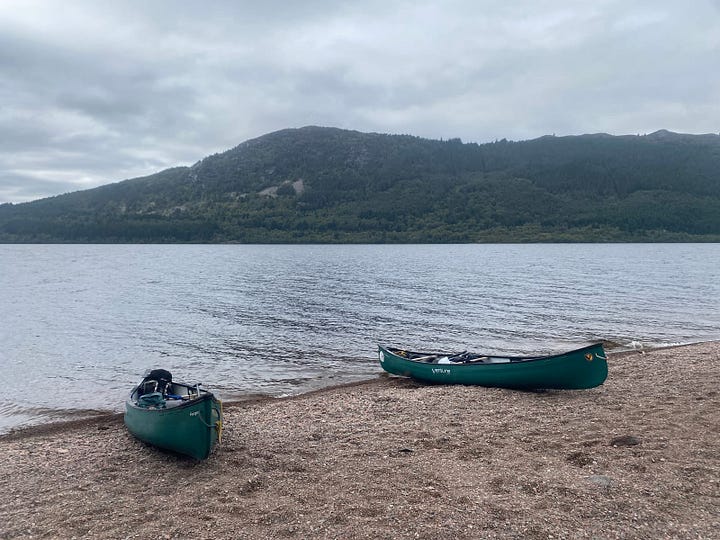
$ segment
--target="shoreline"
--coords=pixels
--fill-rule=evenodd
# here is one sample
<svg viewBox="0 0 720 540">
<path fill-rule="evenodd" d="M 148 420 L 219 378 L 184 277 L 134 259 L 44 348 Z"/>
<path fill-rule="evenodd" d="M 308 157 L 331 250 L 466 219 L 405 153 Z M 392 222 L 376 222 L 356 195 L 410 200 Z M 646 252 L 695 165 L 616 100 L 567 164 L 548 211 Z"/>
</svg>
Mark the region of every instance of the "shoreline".
<svg viewBox="0 0 720 540">
<path fill-rule="evenodd" d="M 124 422 L 124 411 L 120 412 L 104 412 L 73 419 L 59 420 L 13 428 L 8 432 L 0 434 L 0 443 L 4 440 L 12 440 L 49 435 L 66 430 L 78 429 L 91 426 Z M 339 389 L 371 384 L 390 375 L 384 372 L 379 372 L 377 377 L 345 383 L 340 383 L 295 394 L 280 397 L 263 394 L 249 394 L 245 397 L 241 397 L 230 400 L 222 400 L 223 410 L 232 409 L 250 404 L 289 400 L 328 392 Z"/>
<path fill-rule="evenodd" d="M 0 474 L 11 480 L 11 488 L 0 493 L 0 538 L 61 537 L 120 538 L 300 538 L 600 538 L 713 538 L 720 528 L 720 431 L 716 419 L 720 404 L 720 342 L 712 342 L 609 354 L 609 377 L 602 386 L 587 390 L 526 392 L 480 387 L 425 385 L 405 378 L 385 376 L 323 388 L 283 398 L 259 397 L 226 403 L 224 440 L 207 461 L 197 462 L 147 446 L 131 437 L 122 423 L 122 413 L 29 427 L 0 436 L 0 449 L 6 457 L 0 465 Z"/>
<path fill-rule="evenodd" d="M 90 414 L 86 416 L 80 411 L 81 418 L 52 421 L 11 428 L 8 432 L 0 433 L 0 440 L 36 436 L 79 427 L 118 420 L 123 423 L 124 411 L 118 412 L 104 411 L 98 414 Z M 375 378 L 362 379 L 350 382 L 333 384 L 282 397 L 265 394 L 252 393 L 245 396 L 233 392 L 233 398 L 228 400 L 222 399 L 224 409 L 233 408 L 251 402 L 279 401 L 328 392 L 338 389 L 371 383 L 390 375 L 378 367 L 378 374 Z M 720 340 L 709 340 L 695 342 L 674 344 L 644 349 L 625 349 L 607 353 L 609 359 L 617 359 L 638 354 L 645 354 L 657 351 L 661 351 L 707 344 L 720 344 Z"/>
</svg>

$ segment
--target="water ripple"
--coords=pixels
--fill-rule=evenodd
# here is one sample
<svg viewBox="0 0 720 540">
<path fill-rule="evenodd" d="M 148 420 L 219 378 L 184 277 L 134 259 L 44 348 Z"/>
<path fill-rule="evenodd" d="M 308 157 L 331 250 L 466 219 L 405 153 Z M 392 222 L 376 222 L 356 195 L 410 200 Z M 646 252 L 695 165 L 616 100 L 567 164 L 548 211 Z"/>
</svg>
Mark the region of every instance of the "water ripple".
<svg viewBox="0 0 720 540">
<path fill-rule="evenodd" d="M 625 245 L 289 246 L 106 246 L 96 245 L 0 246 L 0 363 L 4 374 L 0 429 L 56 417 L 46 411 L 121 409 L 126 394 L 148 368 L 168 367 L 179 381 L 201 382 L 231 396 L 260 393 L 280 395 L 375 375 L 379 370 L 375 358 L 376 342 L 418 349 L 469 350 L 504 353 L 550 353 L 600 340 L 622 344 L 638 341 L 652 345 L 720 339 L 719 244 Z"/>
</svg>

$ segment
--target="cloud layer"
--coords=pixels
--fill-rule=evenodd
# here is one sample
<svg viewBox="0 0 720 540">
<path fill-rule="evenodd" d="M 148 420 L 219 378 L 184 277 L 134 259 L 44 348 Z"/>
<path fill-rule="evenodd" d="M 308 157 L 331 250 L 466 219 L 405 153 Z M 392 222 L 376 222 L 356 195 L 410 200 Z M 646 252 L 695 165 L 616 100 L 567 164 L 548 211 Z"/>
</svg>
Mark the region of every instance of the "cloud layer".
<svg viewBox="0 0 720 540">
<path fill-rule="evenodd" d="M 485 142 L 500 138 L 527 139 L 550 133 L 646 133 L 662 128 L 689 133 L 720 132 L 720 3 L 700 0 L 690 8 L 670 0 L 568 2 L 543 0 L 500 3 L 474 0 L 434 1 L 316 1 L 213 2 L 206 6 L 185 0 L 123 1 L 114 3 L 8 0 L 0 3 L 0 202 L 20 202 L 156 172 L 171 166 L 187 164 L 273 130 L 313 124 L 387 133 L 405 133 L 433 138 L 461 137 L 465 141 Z"/>
</svg>

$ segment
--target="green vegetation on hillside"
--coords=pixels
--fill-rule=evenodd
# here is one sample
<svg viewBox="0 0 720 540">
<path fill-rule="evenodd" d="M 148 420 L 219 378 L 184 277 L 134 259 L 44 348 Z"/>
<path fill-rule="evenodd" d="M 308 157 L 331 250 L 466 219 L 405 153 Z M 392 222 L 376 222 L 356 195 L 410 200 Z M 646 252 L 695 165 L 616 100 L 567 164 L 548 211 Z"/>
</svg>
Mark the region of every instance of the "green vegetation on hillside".
<svg viewBox="0 0 720 540">
<path fill-rule="evenodd" d="M 459 139 L 437 141 L 408 136 L 369 134 L 330 128 L 309 127 L 276 132 L 244 143 L 224 153 L 210 156 L 191 167 L 172 168 L 154 175 L 23 204 L 0 206 L 0 242 L 233 242 L 256 243 L 350 242 L 401 242 L 720 241 L 720 135 L 680 135 L 662 131 L 646 136 L 589 135 L 573 137 L 544 137 L 530 141 L 464 145 Z"/>
</svg>

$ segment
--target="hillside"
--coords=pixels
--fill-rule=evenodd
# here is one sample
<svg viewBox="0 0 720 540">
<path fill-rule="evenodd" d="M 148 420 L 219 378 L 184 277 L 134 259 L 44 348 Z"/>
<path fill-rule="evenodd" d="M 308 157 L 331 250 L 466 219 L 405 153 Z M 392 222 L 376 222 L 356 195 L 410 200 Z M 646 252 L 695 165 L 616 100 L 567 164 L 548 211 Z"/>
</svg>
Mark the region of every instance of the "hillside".
<svg viewBox="0 0 720 540">
<path fill-rule="evenodd" d="M 685 135 L 662 131 L 644 136 L 612 136 L 604 134 L 563 137 L 548 136 L 521 142 L 499 141 L 487 144 L 464 144 L 458 139 L 435 141 L 404 135 L 387 135 L 314 127 L 278 131 L 246 142 L 228 151 L 208 157 L 190 167 L 171 168 L 153 175 L 27 203 L 0 205 L 0 242 L 427 242 L 560 241 L 720 241 L 720 135 Z"/>
</svg>

